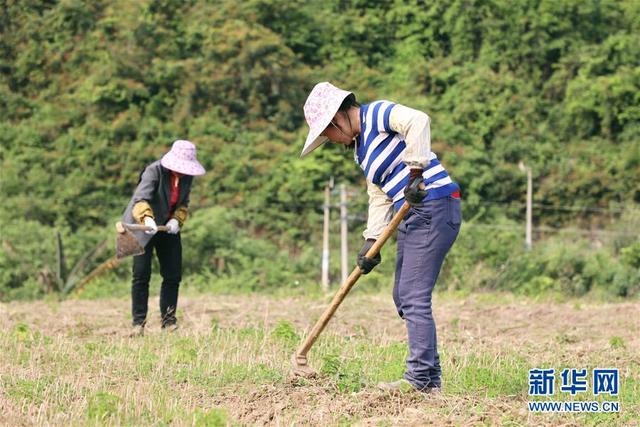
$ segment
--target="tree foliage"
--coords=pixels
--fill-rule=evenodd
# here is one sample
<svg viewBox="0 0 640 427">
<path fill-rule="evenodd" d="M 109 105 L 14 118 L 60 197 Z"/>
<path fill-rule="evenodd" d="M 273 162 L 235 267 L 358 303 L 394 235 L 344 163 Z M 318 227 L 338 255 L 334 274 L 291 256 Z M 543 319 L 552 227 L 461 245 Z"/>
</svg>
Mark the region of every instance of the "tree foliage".
<svg viewBox="0 0 640 427">
<path fill-rule="evenodd" d="M 487 202 L 522 202 L 525 183 L 517 165 L 521 160 L 534 167 L 537 201 L 552 206 L 638 206 L 640 195 L 640 9 L 635 0 L 500 0 L 406 1 L 346 0 L 310 1 L 102 0 L 7 0 L 0 16 L 0 155 L 3 202 L 0 211 L 3 228 L 26 227 L 24 241 L 14 232 L 3 233 L 0 260 L 11 258 L 10 246 L 17 252 L 59 229 L 73 238 L 79 255 L 106 235 L 105 229 L 123 210 L 141 169 L 164 153 L 175 138 L 195 140 L 208 174 L 195 182 L 193 207 L 219 207 L 231 212 L 229 221 L 255 239 L 266 239 L 284 253 L 297 254 L 316 243 L 323 186 L 330 175 L 361 189 L 364 183 L 349 154 L 336 147 L 325 147 L 309 158 L 297 159 L 306 130 L 301 108 L 307 93 L 317 81 L 329 80 L 356 93 L 360 102 L 385 98 L 427 111 L 432 117 L 433 147 L 462 188 L 466 218 L 479 216 L 490 222 L 513 213 L 485 209 Z M 29 268 L 3 273 L 1 287 L 18 288 L 41 270 L 44 261 L 32 259 Z M 548 210 L 535 220 L 554 226 L 602 221 L 574 211 L 560 215 Z"/>
</svg>

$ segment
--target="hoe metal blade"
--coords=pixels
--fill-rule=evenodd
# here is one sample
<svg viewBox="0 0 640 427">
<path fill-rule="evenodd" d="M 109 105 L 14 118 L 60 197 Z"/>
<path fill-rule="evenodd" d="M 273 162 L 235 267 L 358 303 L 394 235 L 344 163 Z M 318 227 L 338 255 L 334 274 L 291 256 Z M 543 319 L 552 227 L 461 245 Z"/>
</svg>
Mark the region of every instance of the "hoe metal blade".
<svg viewBox="0 0 640 427">
<path fill-rule="evenodd" d="M 116 229 L 118 232 L 116 242 L 116 258 L 121 259 L 130 256 L 142 255 L 146 251 L 141 245 L 136 237 L 125 225 L 120 222 L 116 223 Z"/>
</svg>

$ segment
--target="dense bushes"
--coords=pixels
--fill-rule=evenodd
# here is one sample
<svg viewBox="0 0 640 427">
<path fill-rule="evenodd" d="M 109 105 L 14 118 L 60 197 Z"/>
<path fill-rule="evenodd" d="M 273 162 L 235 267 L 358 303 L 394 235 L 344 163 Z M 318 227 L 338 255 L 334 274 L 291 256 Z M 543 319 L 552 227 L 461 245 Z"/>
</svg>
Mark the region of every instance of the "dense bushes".
<svg viewBox="0 0 640 427">
<path fill-rule="evenodd" d="M 523 244 L 522 231 L 488 230 L 484 228 L 476 228 L 471 224 L 465 227 L 447 260 L 441 278 L 443 285 L 452 290 L 477 290 L 488 289 L 521 293 L 529 296 L 548 293 L 572 296 L 582 296 L 590 292 L 605 297 L 623 297 L 640 295 L 640 243 L 635 235 L 624 237 L 619 241 L 606 236 L 603 241 L 581 237 L 570 230 L 536 242 L 531 251 L 526 251 Z"/>
<path fill-rule="evenodd" d="M 464 224 L 457 242 L 446 260 L 438 285 L 438 291 L 478 291 L 487 290 L 510 291 L 530 296 L 549 294 L 580 296 L 590 293 L 603 298 L 639 296 L 640 292 L 640 243 L 635 236 L 615 235 L 596 241 L 580 237 L 569 231 L 536 242 L 531 252 L 524 249 L 522 228 L 511 222 L 505 221 L 488 226 L 471 222 Z M 212 207 L 196 211 L 183 232 L 184 278 L 183 287 L 190 291 L 231 293 L 256 291 L 267 292 L 287 291 L 319 292 L 321 242 L 317 241 L 293 255 L 290 250 L 233 223 L 239 211 L 218 207 Z M 16 247 L 6 241 L 0 254 L 0 276 L 5 284 L 0 299 L 33 298 L 58 290 L 55 233 L 53 229 L 38 227 L 32 222 L 22 221 L 20 229 L 33 229 L 33 233 L 27 233 L 23 239 L 17 237 L 17 227 L 7 235 L 20 242 Z M 129 291 L 130 259 L 119 267 L 89 285 L 82 293 L 82 297 L 127 296 Z M 391 292 L 395 263 L 395 243 L 392 239 L 383 249 L 383 263 L 361 281 L 357 288 L 365 291 L 378 290 Z M 69 270 L 101 241 L 79 241 L 78 233 L 61 232 L 64 247 L 72 248 L 65 256 Z M 338 240 L 334 237 L 331 275 L 334 286 L 340 281 Z M 360 243 L 361 224 L 357 223 L 350 238 L 350 266 Z M 97 260 L 109 256 L 113 237 L 104 229 L 109 249 L 97 254 Z M 160 279 L 156 269 L 154 287 L 158 286 Z"/>
<path fill-rule="evenodd" d="M 220 207 L 216 207 L 201 210 L 194 215 L 184 236 L 186 243 L 184 247 L 184 274 L 196 276 L 206 272 L 206 276 L 214 280 L 203 280 L 192 279 L 204 290 L 212 288 L 212 282 L 225 281 L 229 286 L 219 283 L 213 284 L 218 290 L 240 291 L 258 291 L 284 287 L 292 287 L 316 281 L 314 277 L 307 274 L 314 269 L 316 261 L 315 248 L 311 247 L 292 258 L 290 253 L 272 242 L 233 225 L 234 216 L 238 211 L 229 211 Z"/>
<path fill-rule="evenodd" d="M 251 289 L 316 279 L 322 188 L 330 176 L 364 190 L 363 180 L 349 154 L 336 147 L 325 148 L 306 159 L 297 159 L 305 131 L 301 107 L 314 82 L 328 80 L 355 91 L 361 101 L 385 98 L 427 111 L 432 117 L 433 148 L 462 187 L 465 217 L 486 224 L 511 224 L 520 218 L 518 209 L 486 210 L 487 202 L 522 202 L 525 184 L 516 164 L 524 160 L 535 172 L 535 201 L 550 207 L 535 218 L 538 225 L 602 226 L 607 220 L 578 210 L 563 211 L 564 206 L 635 207 L 640 203 L 640 126 L 639 9 L 637 1 L 592 0 L 550 1 L 475 0 L 382 2 L 333 0 L 320 2 L 165 0 L 123 1 L 9 1 L 0 16 L 0 146 L 2 244 L 0 248 L 0 294 L 4 299 L 43 292 L 40 278 L 55 274 L 55 231 L 61 231 L 70 265 L 106 237 L 128 199 L 140 170 L 167 150 L 173 139 L 188 138 L 198 143 L 200 158 L 210 172 L 196 182 L 192 199 L 194 208 L 220 207 L 192 219 L 194 247 L 187 246 L 186 272 L 213 278 L 234 278 Z M 617 282 L 618 294 L 631 293 L 635 277 L 629 265 L 616 261 L 620 271 L 595 277 L 589 270 L 598 259 L 575 260 L 550 243 L 544 253 L 525 255 L 534 266 L 520 265 L 512 275 L 496 240 L 508 245 L 509 231 L 489 235 L 489 245 L 460 236 L 470 256 L 447 268 L 454 287 L 468 287 L 471 275 L 486 287 L 513 288 L 507 280 L 530 282 L 539 268 L 538 288 L 557 287 L 576 293 Z M 551 261 L 555 255 L 572 266 L 565 273 L 551 271 L 564 266 Z M 383 269 L 369 280 L 389 280 L 389 271 Z M 360 213 L 365 212 L 363 198 L 356 201 Z M 617 260 L 619 247 L 609 254 Z M 581 246 L 585 254 L 594 248 Z"/>
</svg>

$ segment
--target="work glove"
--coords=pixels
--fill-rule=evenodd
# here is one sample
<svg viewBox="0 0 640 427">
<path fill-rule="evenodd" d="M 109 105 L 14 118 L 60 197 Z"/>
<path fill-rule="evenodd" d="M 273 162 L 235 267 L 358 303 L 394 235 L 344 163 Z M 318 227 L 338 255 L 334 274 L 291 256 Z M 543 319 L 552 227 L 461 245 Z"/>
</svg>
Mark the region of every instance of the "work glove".
<svg viewBox="0 0 640 427">
<path fill-rule="evenodd" d="M 367 239 L 364 244 L 358 255 L 357 260 L 357 264 L 362 271 L 363 274 L 367 274 L 377 265 L 381 262 L 381 256 L 379 252 L 375 257 L 371 258 L 365 256 L 366 254 L 376 241 L 375 239 Z"/>
<path fill-rule="evenodd" d="M 420 204 L 427 195 L 427 191 L 424 187 L 422 173 L 422 169 L 410 169 L 409 182 L 407 186 L 404 191 L 404 195 L 405 199 L 411 206 L 415 206 Z"/>
<path fill-rule="evenodd" d="M 178 220 L 174 218 L 172 218 L 166 223 L 167 229 L 168 227 L 167 233 L 170 234 L 177 234 L 180 230 L 180 228 Z"/>
<path fill-rule="evenodd" d="M 155 235 L 158 231 L 156 223 L 154 219 L 148 216 L 147 216 L 145 217 L 144 218 L 144 225 L 151 228 L 150 230 L 146 230 L 145 233 L 149 235 Z"/>
</svg>

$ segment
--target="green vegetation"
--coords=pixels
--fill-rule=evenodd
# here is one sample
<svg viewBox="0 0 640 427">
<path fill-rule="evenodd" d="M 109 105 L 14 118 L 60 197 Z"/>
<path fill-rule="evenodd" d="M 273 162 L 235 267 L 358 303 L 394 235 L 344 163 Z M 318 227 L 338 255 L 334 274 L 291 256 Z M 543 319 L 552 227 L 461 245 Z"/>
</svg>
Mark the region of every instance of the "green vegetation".
<svg viewBox="0 0 640 427">
<path fill-rule="evenodd" d="M 592 425 L 634 425 L 640 410 L 640 368 L 635 360 L 640 348 L 640 339 L 636 331 L 638 303 L 592 304 L 581 298 L 579 308 L 571 303 L 538 302 L 528 297 L 488 295 L 448 298 L 438 294 L 434 306 L 439 328 L 439 349 L 442 363 L 444 389 L 442 395 L 390 396 L 376 389 L 378 382 L 398 380 L 404 372 L 407 349 L 403 323 L 396 315 L 389 295 L 355 295 L 348 299 L 309 353 L 309 365 L 319 372 L 313 379 L 292 378 L 289 361 L 297 343 L 321 310 L 317 299 L 262 296 L 201 296 L 182 299 L 190 315 L 181 321 L 181 329 L 175 333 L 161 332 L 156 308 L 144 337 L 129 338 L 122 322 L 128 307 L 124 300 L 64 301 L 60 311 L 41 302 L 15 302 L 5 305 L 7 315 L 0 319 L 0 376 L 5 402 L 0 424 L 113 425 L 254 425 L 271 418 L 285 425 L 305 423 L 314 425 L 359 424 L 442 424 L 443 419 L 457 425 L 475 424 L 479 416 L 489 425 L 559 424 Z M 620 395 L 593 395 L 591 389 L 574 397 L 559 391 L 560 379 L 556 376 L 556 391 L 552 400 L 617 400 L 621 406 L 620 414 L 528 414 L 526 401 L 545 399 L 528 396 L 528 370 L 537 367 L 589 369 L 612 365 L 620 370 Z M 89 336 L 78 332 L 87 328 L 93 331 Z M 212 330 L 213 316 L 221 319 Z"/>
<path fill-rule="evenodd" d="M 197 180 L 192 197 L 193 215 L 185 227 L 185 287 L 203 291 L 240 292 L 302 287 L 318 281 L 322 190 L 330 175 L 364 193 L 352 201 L 351 212 L 365 213 L 366 199 L 361 173 L 341 147 L 327 147 L 300 161 L 298 157 L 306 129 L 301 107 L 314 82 L 328 80 L 355 92 L 361 102 L 384 98 L 422 109 L 432 116 L 433 148 L 462 187 L 464 216 L 471 226 L 464 230 L 443 275 L 443 286 L 455 289 L 506 289 L 528 294 L 547 292 L 578 295 L 593 291 L 607 297 L 638 295 L 640 172 L 640 4 L 634 0 L 545 0 L 363 1 L 175 0 L 7 1 L 0 19 L 0 164 L 2 190 L 0 264 L 0 299 L 34 298 L 72 288 L 77 278 L 110 255 L 105 250 L 84 261 L 105 239 L 112 242 L 112 225 L 125 207 L 142 167 L 164 153 L 175 138 L 195 140 L 208 174 Z M 553 227 L 608 228 L 611 237 L 542 233 L 533 252 L 524 253 L 520 229 L 512 228 L 523 218 L 524 179 L 517 165 L 522 160 L 534 169 L 536 226 Z M 101 281 L 110 290 L 126 289 L 128 263 Z M 75 278 L 62 272 L 56 254 L 56 232 L 61 235 L 68 267 L 78 266 Z M 368 282 L 388 284 L 394 251 L 388 249 L 382 268 Z M 352 220 L 351 249 L 355 254 L 363 222 Z M 87 290 L 87 295 L 110 294 Z"/>
<path fill-rule="evenodd" d="M 87 412 L 87 416 L 91 421 L 102 422 L 109 417 L 117 413 L 117 408 L 119 401 L 119 397 L 107 392 L 99 392 L 90 397 Z"/>
</svg>

